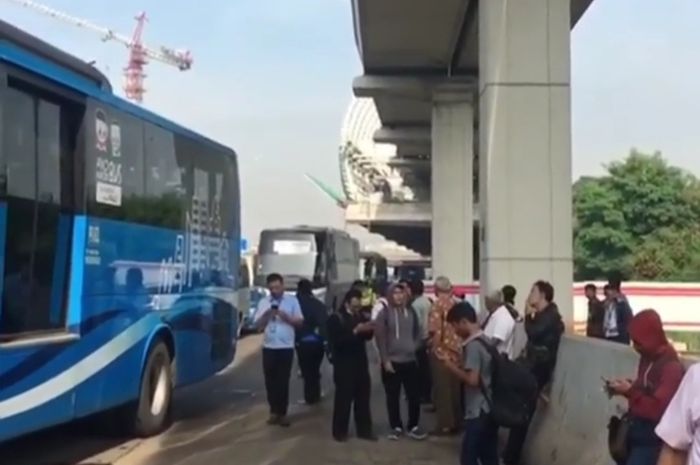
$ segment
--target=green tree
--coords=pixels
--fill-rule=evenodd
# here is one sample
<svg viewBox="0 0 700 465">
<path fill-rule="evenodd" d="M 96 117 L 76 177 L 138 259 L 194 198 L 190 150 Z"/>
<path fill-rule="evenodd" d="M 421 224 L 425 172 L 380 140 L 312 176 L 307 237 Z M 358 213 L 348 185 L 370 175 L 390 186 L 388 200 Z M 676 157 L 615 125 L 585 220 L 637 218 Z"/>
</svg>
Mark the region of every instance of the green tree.
<svg viewBox="0 0 700 465">
<path fill-rule="evenodd" d="M 630 264 L 635 279 L 642 280 L 685 281 L 700 281 L 700 229 L 696 226 L 680 230 L 676 230 L 668 228 L 659 230 L 648 237 L 643 242 L 632 254 Z"/>
<path fill-rule="evenodd" d="M 594 178 L 581 178 L 574 186 L 574 244 L 575 276 L 577 280 L 603 279 L 616 270 L 628 279 L 696 280 L 700 275 L 700 182 L 692 175 L 667 163 L 659 153 L 643 154 L 633 149 L 625 160 L 608 164 L 606 175 Z"/>
<path fill-rule="evenodd" d="M 574 224 L 574 246 L 575 272 L 576 278 L 580 280 L 601 278 L 613 271 L 621 271 L 620 264 L 630 252 L 633 246 L 633 237 L 626 229 L 625 219 L 621 210 L 616 208 L 623 200 L 599 178 L 588 178 L 581 180 L 574 185 L 573 193 L 575 217 Z"/>
<path fill-rule="evenodd" d="M 697 179 L 691 174 L 670 165 L 664 160 L 659 151 L 649 156 L 633 150 L 625 160 L 608 165 L 609 175 L 603 180 L 622 201 L 618 206 L 622 210 L 629 232 L 639 241 L 663 228 L 676 228 L 681 229 L 687 227 L 689 222 L 698 220 L 694 207 L 689 201 L 692 190 L 698 183 Z"/>
</svg>

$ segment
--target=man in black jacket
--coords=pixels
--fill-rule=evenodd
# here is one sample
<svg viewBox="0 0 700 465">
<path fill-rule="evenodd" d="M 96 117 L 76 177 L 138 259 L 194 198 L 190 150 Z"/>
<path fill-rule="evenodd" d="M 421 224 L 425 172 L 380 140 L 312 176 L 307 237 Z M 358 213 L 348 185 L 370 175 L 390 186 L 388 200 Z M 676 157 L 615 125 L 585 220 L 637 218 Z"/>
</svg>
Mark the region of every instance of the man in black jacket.
<svg viewBox="0 0 700 465">
<path fill-rule="evenodd" d="M 342 305 L 328 320 L 328 340 L 332 355 L 335 389 L 332 430 L 334 439 L 344 443 L 348 437 L 348 429 L 351 410 L 354 415 L 356 435 L 361 439 L 372 441 L 376 440 L 373 429 L 370 407 L 371 382 L 365 343 L 373 337 L 373 325 L 361 311 L 361 293 L 357 290 L 349 290 Z"/>
<path fill-rule="evenodd" d="M 309 405 L 318 403 L 321 399 L 321 379 L 320 368 L 325 352 L 327 310 L 324 304 L 313 295 L 313 289 L 310 281 L 303 279 L 298 283 L 297 296 L 304 318 L 304 323 L 296 332 L 296 344 L 298 361 L 304 384 L 304 402 Z"/>
<path fill-rule="evenodd" d="M 525 328 L 528 338 L 524 360 L 537 380 L 539 392 L 550 382 L 555 365 L 558 348 L 564 329 L 564 325 L 557 306 L 554 302 L 554 290 L 551 284 L 545 281 L 537 281 L 531 289 L 526 306 Z M 530 423 L 511 429 L 504 453 L 503 460 L 506 465 L 517 465 L 520 461 L 520 457 Z M 530 420 L 536 409 L 537 404 L 536 399 L 531 406 Z"/>
</svg>

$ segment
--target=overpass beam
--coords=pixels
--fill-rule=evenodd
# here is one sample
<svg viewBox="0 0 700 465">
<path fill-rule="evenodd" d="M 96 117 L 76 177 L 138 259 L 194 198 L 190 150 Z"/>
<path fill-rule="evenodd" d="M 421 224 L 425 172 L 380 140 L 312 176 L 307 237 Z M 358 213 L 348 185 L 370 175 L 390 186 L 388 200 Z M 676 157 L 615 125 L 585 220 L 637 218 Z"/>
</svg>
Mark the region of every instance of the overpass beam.
<svg viewBox="0 0 700 465">
<path fill-rule="evenodd" d="M 479 3 L 479 32 L 480 76 L 479 90 L 480 124 L 480 153 L 481 258 L 482 291 L 509 283 L 516 287 L 520 298 L 524 299 L 534 281 L 541 279 L 550 281 L 555 289 L 555 298 L 569 329 L 573 322 L 572 293 L 573 268 L 572 253 L 570 65 L 570 2 L 566 0 L 528 0 L 524 1 L 491 0 Z"/>
<path fill-rule="evenodd" d="M 433 100 L 432 129 L 431 182 L 432 198 L 432 263 L 434 276 L 444 275 L 456 283 L 466 284 L 473 282 L 473 123 L 474 117 L 473 88 L 446 87 L 436 89 Z"/>
<path fill-rule="evenodd" d="M 475 78 L 470 76 L 458 77 L 430 77 L 408 76 L 376 75 L 363 75 L 356 77 L 353 81 L 353 91 L 355 96 L 359 98 L 364 97 L 374 98 L 375 97 L 391 97 L 415 99 L 419 100 L 430 101 L 434 88 L 449 84 L 454 84 L 476 88 L 477 82 Z"/>
<path fill-rule="evenodd" d="M 427 146 L 430 142 L 431 134 L 431 130 L 429 126 L 414 126 L 410 127 L 396 127 L 398 128 L 384 127 L 380 128 L 375 131 L 373 138 L 376 143 L 382 143 L 400 145 L 404 143 L 411 145 L 420 145 Z"/>
</svg>

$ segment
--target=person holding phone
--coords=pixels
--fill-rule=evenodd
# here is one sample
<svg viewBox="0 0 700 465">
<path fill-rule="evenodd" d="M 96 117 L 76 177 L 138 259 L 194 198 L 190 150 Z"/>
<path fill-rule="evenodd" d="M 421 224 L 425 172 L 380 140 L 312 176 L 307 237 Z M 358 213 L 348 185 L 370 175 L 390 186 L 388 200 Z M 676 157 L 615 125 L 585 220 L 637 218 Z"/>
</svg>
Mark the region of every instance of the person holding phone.
<svg viewBox="0 0 700 465">
<path fill-rule="evenodd" d="M 343 304 L 327 321 L 328 328 L 329 344 L 332 354 L 335 391 L 332 426 L 332 433 L 335 441 L 344 442 L 348 439 L 348 429 L 351 410 L 354 414 L 355 430 L 358 438 L 371 441 L 376 441 L 373 429 L 370 407 L 371 380 L 365 343 L 373 337 L 374 326 L 362 312 L 362 293 L 356 289 L 351 289 L 345 296 Z"/>
<path fill-rule="evenodd" d="M 267 424 L 288 427 L 290 423 L 287 417 L 287 412 L 289 400 L 289 384 L 294 354 L 295 340 L 295 331 L 303 325 L 304 320 L 298 299 L 293 295 L 284 293 L 284 281 L 281 275 L 275 273 L 268 276 L 266 282 L 270 295 L 261 299 L 255 314 L 254 323 L 260 331 L 264 331 L 263 350 L 263 369 L 268 402 L 270 409 L 270 417 Z"/>
<path fill-rule="evenodd" d="M 656 465 L 662 446 L 662 442 L 654 431 L 675 394 L 683 378 L 684 368 L 675 350 L 666 337 L 660 317 L 656 311 L 647 309 L 634 316 L 629 324 L 629 332 L 634 348 L 640 355 L 636 379 L 622 378 L 604 381 L 604 386 L 609 395 L 623 397 L 628 400 L 630 424 L 626 439 L 629 451 L 626 465 Z"/>
</svg>

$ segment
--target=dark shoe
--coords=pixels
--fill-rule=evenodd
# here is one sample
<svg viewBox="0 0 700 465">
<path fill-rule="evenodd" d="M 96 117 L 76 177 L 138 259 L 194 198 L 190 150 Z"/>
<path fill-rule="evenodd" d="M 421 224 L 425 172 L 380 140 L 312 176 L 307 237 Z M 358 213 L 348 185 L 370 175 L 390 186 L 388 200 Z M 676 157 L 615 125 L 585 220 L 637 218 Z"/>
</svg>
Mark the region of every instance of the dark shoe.
<svg viewBox="0 0 700 465">
<path fill-rule="evenodd" d="M 291 422 L 289 420 L 286 416 L 282 416 L 278 418 L 278 420 L 277 425 L 283 427 L 287 427 L 291 426 Z"/>
<path fill-rule="evenodd" d="M 403 429 L 399 427 L 397 427 L 392 429 L 389 433 L 387 437 L 390 440 L 396 441 L 400 439 L 403 434 Z"/>
<path fill-rule="evenodd" d="M 277 415 L 272 415 L 268 418 L 267 423 L 269 425 L 278 425 L 280 420 L 280 417 Z"/>
<path fill-rule="evenodd" d="M 343 443 L 348 441 L 348 436 L 346 435 L 337 435 L 339 436 L 334 436 L 334 440 L 337 442 Z"/>
<path fill-rule="evenodd" d="M 378 441 L 378 437 L 376 435 L 372 434 L 364 434 L 362 435 L 358 435 L 358 439 L 371 442 L 376 442 Z"/>
</svg>

